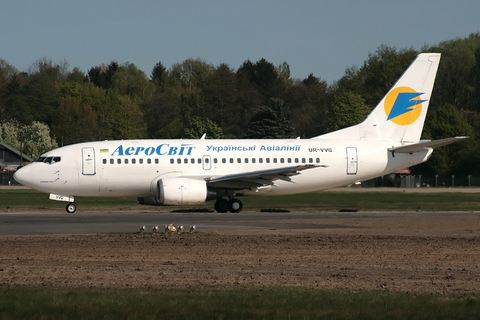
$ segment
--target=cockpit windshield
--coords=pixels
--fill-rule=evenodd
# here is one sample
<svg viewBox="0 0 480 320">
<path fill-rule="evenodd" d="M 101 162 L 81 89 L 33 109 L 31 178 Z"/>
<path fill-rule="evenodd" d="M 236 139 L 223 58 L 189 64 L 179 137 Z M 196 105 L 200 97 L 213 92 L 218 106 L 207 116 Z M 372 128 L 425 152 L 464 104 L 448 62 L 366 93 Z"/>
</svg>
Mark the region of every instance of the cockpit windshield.
<svg viewBox="0 0 480 320">
<path fill-rule="evenodd" d="M 57 157 L 40 157 L 34 162 L 41 162 L 49 164 L 53 164 L 54 163 L 59 162 L 61 161 L 61 157 L 55 156 Z"/>
</svg>

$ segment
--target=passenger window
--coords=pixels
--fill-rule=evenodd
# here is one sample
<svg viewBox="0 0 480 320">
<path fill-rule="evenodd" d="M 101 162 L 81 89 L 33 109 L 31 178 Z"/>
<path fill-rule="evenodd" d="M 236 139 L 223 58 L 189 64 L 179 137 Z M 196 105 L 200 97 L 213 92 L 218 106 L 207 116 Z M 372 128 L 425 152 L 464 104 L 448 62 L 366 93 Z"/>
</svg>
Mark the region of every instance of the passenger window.
<svg viewBox="0 0 480 320">
<path fill-rule="evenodd" d="M 302 163 L 306 163 L 306 159 L 304 158 L 302 158 Z"/>
<path fill-rule="evenodd" d="M 256 163 L 256 158 L 252 158 L 252 163 Z"/>
<path fill-rule="evenodd" d="M 143 158 L 141 158 L 140 160 L 139 158 L 139 163 L 142 164 L 143 164 Z"/>
<path fill-rule="evenodd" d="M 291 163 L 292 161 L 291 157 L 290 159 L 289 157 L 287 160 L 288 163 Z"/>
<path fill-rule="evenodd" d="M 107 159 L 103 159 L 102 162 L 104 164 L 108 163 L 107 162 Z"/>
<path fill-rule="evenodd" d="M 174 164 L 174 159 L 172 157 L 170 160 L 171 165 L 172 164 Z"/>
<path fill-rule="evenodd" d="M 241 158 L 237 158 L 237 163 L 241 163 Z"/>
<path fill-rule="evenodd" d="M 210 160 L 207 156 L 204 160 L 206 164 L 207 162 L 207 164 L 210 163 Z"/>
<path fill-rule="evenodd" d="M 226 163 L 226 159 L 224 158 L 222 158 L 222 163 Z"/>
<path fill-rule="evenodd" d="M 309 158 L 309 163 L 313 163 L 313 158 Z"/>
<path fill-rule="evenodd" d="M 216 158 L 214 158 L 213 161 L 216 165 L 218 163 L 218 159 Z"/>
<path fill-rule="evenodd" d="M 110 164 L 114 164 L 114 159 L 110 159 Z"/>
<path fill-rule="evenodd" d="M 136 164 L 136 159 L 134 157 L 132 160 L 132 164 Z"/>
<path fill-rule="evenodd" d="M 182 163 L 180 158 L 177 158 L 177 164 L 181 164 Z"/>
<path fill-rule="evenodd" d="M 230 158 L 230 163 L 234 163 L 234 159 L 232 158 Z"/>
<path fill-rule="evenodd" d="M 128 164 L 128 159 L 124 159 L 124 163 L 127 164 Z"/>
<path fill-rule="evenodd" d="M 320 158 L 316 158 L 316 163 L 320 163 Z"/>
<path fill-rule="evenodd" d="M 280 158 L 280 162 L 283 163 L 284 163 L 284 158 Z"/>
<path fill-rule="evenodd" d="M 201 164 L 201 158 L 198 158 L 197 161 L 198 164 Z"/>
<path fill-rule="evenodd" d="M 195 164 L 195 159 L 193 158 L 191 158 L 191 162 L 190 160 L 191 164 Z"/>
<path fill-rule="evenodd" d="M 188 158 L 184 158 L 184 164 L 188 164 Z"/>
<path fill-rule="evenodd" d="M 247 158 L 243 159 L 245 160 L 245 163 L 249 163 L 249 159 Z"/>
<path fill-rule="evenodd" d="M 270 163 L 270 158 L 266 158 L 266 163 Z"/>
<path fill-rule="evenodd" d="M 263 163 L 263 158 L 259 158 L 259 163 Z"/>
<path fill-rule="evenodd" d="M 117 159 L 117 164 L 121 164 L 121 159 Z"/>
<path fill-rule="evenodd" d="M 155 160 L 155 164 L 158 164 L 159 163 L 159 159 L 157 157 Z M 172 158 L 171 160 L 173 160 Z"/>
<path fill-rule="evenodd" d="M 297 158 L 295 158 L 295 163 L 299 163 L 299 159 Z"/>
<path fill-rule="evenodd" d="M 148 165 L 149 164 L 151 164 L 151 159 L 149 157 L 147 160 Z"/>
<path fill-rule="evenodd" d="M 277 158 L 273 158 L 273 162 L 276 163 L 277 163 Z"/>
</svg>

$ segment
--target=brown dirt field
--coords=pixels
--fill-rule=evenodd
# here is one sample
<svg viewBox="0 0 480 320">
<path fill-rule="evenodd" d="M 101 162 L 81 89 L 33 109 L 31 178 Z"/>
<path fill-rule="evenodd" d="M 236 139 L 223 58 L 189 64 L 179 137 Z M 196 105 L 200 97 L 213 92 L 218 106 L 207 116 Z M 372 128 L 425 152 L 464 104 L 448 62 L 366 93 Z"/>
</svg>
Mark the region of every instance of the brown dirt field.
<svg viewBox="0 0 480 320">
<path fill-rule="evenodd" d="M 439 225 L 435 225 L 429 218 L 364 219 L 359 229 L 329 229 L 321 231 L 290 232 L 265 234 L 251 233 L 240 234 L 211 232 L 155 234 L 130 234 L 82 236 L 0 236 L 0 286 L 126 287 L 141 287 L 164 286 L 181 288 L 217 285 L 224 287 L 275 286 L 294 286 L 324 289 L 371 290 L 371 289 L 442 294 L 480 294 L 480 215 L 471 215 L 466 217 L 437 217 Z M 356 223 L 349 218 L 349 224 Z"/>
</svg>

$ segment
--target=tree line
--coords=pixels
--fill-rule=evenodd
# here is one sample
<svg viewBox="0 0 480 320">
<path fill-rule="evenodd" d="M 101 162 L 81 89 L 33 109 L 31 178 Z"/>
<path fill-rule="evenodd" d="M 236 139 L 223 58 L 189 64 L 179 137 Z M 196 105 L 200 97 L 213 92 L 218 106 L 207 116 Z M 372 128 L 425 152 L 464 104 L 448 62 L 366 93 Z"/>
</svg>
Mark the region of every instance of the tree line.
<svg viewBox="0 0 480 320">
<path fill-rule="evenodd" d="M 424 46 L 421 51 L 382 46 L 368 56 L 362 65 L 347 68 L 340 79 L 329 86 L 322 78 L 310 74 L 305 79 L 292 79 L 287 61 L 277 66 L 263 59 L 254 62 L 247 60 L 235 69 L 226 64 L 215 66 L 200 59 L 190 59 L 174 64 L 169 70 L 159 61 L 148 76 L 131 62 L 121 64 L 115 61 L 90 68 L 86 73 L 77 68 L 71 69 L 66 61 L 55 63 L 46 58 L 38 59 L 25 71 L 20 71 L 0 57 L 0 140 L 20 145 L 28 142 L 27 127 L 44 125 L 48 127 L 50 140 L 43 149 L 30 147 L 33 158 L 55 144 L 59 146 L 92 140 L 141 139 L 199 138 L 206 132 L 208 138 L 309 138 L 358 123 L 364 119 L 420 52 L 441 52 L 442 56 L 422 138 L 437 139 L 466 134 L 471 137 L 468 141 L 436 149 L 430 161 L 413 169 L 424 174 L 480 174 L 480 159 L 477 138 L 480 134 L 480 32 L 466 37 L 445 41 L 433 46 Z"/>
</svg>

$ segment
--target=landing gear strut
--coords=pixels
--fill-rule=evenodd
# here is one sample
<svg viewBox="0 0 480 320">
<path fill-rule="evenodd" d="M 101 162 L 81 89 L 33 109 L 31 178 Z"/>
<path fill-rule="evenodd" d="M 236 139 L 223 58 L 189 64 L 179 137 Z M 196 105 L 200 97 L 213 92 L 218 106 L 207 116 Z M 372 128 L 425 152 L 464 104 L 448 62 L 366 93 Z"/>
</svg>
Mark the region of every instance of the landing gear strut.
<svg viewBox="0 0 480 320">
<path fill-rule="evenodd" d="M 214 207 L 217 212 L 222 213 L 230 212 L 233 213 L 237 213 L 241 211 L 243 207 L 243 203 L 239 200 L 234 198 L 227 200 L 223 198 L 219 198 L 215 203 Z"/>
<path fill-rule="evenodd" d="M 71 202 L 67 204 L 66 209 L 67 213 L 74 213 L 76 211 L 77 207 L 76 208 L 76 203 L 72 202 Z"/>
</svg>

